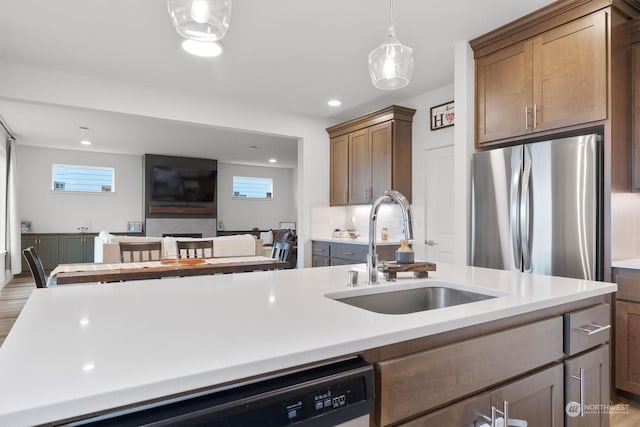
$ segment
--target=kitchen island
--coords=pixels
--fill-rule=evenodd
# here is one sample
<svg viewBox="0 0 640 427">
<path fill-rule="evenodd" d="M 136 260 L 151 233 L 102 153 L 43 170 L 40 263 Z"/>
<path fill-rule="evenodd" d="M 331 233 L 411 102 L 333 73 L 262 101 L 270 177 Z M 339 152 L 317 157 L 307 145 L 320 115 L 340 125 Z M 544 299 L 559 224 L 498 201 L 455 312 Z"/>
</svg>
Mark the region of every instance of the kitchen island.
<svg viewBox="0 0 640 427">
<path fill-rule="evenodd" d="M 315 268 L 141 281 L 129 283 L 69 286 L 34 290 L 0 351 L 0 425 L 18 426 L 52 422 L 195 390 L 226 385 L 243 380 L 350 355 L 371 354 L 377 349 L 480 326 L 604 296 L 617 290 L 615 284 L 534 275 L 496 270 L 441 264 L 427 279 L 401 278 L 395 283 L 381 282 L 373 292 L 446 282 L 449 287 L 478 292 L 497 297 L 482 301 L 440 309 L 401 315 L 380 314 L 349 305 L 324 296 L 329 293 L 352 292 L 346 286 L 348 269 L 361 270 L 360 281 L 364 278 L 364 265 Z"/>
</svg>

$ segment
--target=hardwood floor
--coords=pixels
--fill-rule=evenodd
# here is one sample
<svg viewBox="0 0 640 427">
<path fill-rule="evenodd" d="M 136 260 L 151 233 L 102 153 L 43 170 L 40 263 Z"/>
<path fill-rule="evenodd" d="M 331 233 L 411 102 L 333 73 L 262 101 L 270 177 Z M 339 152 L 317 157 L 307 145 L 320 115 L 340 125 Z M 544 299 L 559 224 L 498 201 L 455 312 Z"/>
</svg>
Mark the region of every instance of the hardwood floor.
<svg viewBox="0 0 640 427">
<path fill-rule="evenodd" d="M 0 346 L 2 345 L 32 291 L 36 288 L 35 283 L 31 276 L 16 277 L 0 291 Z"/>
<path fill-rule="evenodd" d="M 15 278 L 0 291 L 0 346 L 1 346 L 31 293 L 35 288 L 35 283 L 31 277 L 20 277 Z M 629 405 L 628 410 L 615 413 L 611 415 L 611 427 L 640 427 L 640 403 L 633 402 L 622 398 L 621 403 Z"/>
</svg>

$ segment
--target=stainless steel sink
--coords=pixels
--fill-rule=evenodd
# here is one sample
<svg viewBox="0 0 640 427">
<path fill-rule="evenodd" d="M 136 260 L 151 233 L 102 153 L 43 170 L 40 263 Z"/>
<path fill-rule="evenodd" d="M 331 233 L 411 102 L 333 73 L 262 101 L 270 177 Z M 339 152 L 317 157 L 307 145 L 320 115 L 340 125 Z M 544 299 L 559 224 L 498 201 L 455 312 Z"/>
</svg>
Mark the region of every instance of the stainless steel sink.
<svg viewBox="0 0 640 427">
<path fill-rule="evenodd" d="M 385 314 L 405 314 L 448 307 L 491 299 L 498 296 L 484 294 L 441 286 L 422 287 L 351 296 L 326 295 L 334 300 L 373 312 Z"/>
</svg>

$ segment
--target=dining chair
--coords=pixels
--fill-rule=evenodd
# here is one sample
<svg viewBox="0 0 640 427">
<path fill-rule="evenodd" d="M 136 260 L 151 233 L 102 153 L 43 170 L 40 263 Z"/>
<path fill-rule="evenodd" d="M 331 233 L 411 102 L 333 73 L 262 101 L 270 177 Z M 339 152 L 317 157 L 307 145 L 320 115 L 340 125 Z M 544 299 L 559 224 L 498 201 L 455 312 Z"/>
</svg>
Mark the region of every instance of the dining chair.
<svg viewBox="0 0 640 427">
<path fill-rule="evenodd" d="M 159 242 L 119 242 L 120 254 L 120 262 L 135 262 L 157 260 L 161 260 L 162 243 L 158 241 Z M 128 253 L 128 257 L 124 255 Z"/>
<path fill-rule="evenodd" d="M 47 288 L 47 280 L 42 261 L 33 247 L 28 247 L 22 251 L 25 258 L 31 271 L 31 273 L 36 284 L 37 288 Z"/>
<path fill-rule="evenodd" d="M 202 258 L 213 257 L 213 240 L 182 241 L 178 240 L 177 245 L 178 258 Z M 207 248 L 209 250 L 209 254 L 206 253 Z"/>
<path fill-rule="evenodd" d="M 278 260 L 287 262 L 288 260 L 292 245 L 291 243 L 282 241 L 275 241 L 273 247 L 271 254 L 271 258 L 278 259 Z"/>
</svg>

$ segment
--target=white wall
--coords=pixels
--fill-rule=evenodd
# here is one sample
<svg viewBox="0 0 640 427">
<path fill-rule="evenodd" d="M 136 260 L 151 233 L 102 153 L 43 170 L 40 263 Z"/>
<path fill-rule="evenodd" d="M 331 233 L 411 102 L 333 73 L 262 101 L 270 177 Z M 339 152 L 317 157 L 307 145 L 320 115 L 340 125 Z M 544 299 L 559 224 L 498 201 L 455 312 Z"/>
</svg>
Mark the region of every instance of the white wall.
<svg viewBox="0 0 640 427">
<path fill-rule="evenodd" d="M 142 174 L 142 156 L 96 153 L 81 151 L 50 149 L 18 145 L 17 156 L 18 168 L 18 196 L 21 221 L 32 221 L 32 232 L 78 232 L 77 227 L 84 226 L 89 227 L 89 231 L 96 232 L 103 230 L 118 232 L 127 231 L 127 221 L 143 221 Z M 53 163 L 72 164 L 90 166 L 115 167 L 115 193 L 79 194 L 52 192 L 51 187 L 51 169 Z"/>
<path fill-rule="evenodd" d="M 278 229 L 280 221 L 297 222 L 296 198 L 294 192 L 294 169 L 286 168 L 263 167 L 222 163 L 218 163 L 218 203 L 218 221 L 222 221 L 226 230 L 249 230 L 255 227 L 262 229 Z M 232 198 L 232 182 L 233 176 L 272 178 L 273 182 L 274 198 L 269 200 L 236 199 Z"/>
</svg>

